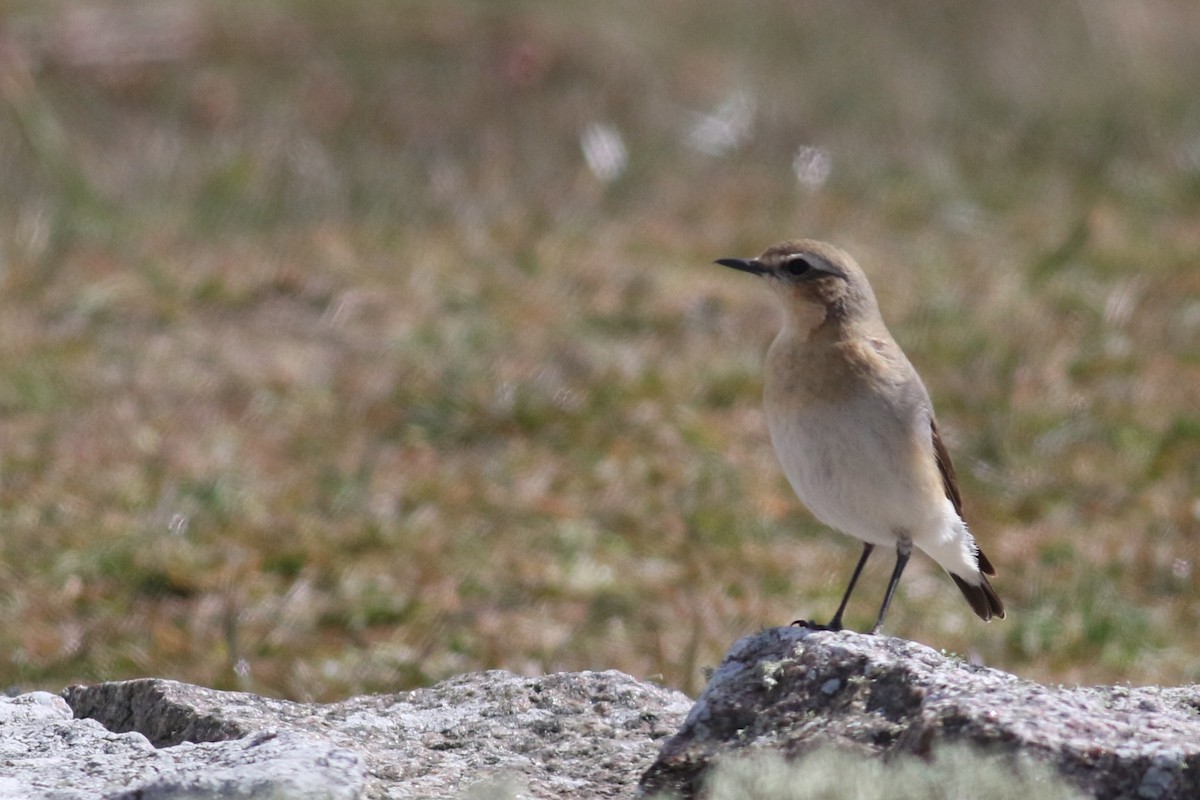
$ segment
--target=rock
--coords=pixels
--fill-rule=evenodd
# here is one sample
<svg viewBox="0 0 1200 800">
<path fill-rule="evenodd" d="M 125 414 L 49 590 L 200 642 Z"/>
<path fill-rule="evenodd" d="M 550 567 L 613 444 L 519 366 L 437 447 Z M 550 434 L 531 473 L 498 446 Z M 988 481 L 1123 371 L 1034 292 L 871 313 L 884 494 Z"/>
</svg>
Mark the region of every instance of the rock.
<svg viewBox="0 0 1200 800">
<path fill-rule="evenodd" d="M 818 632 L 794 627 L 768 630 L 739 640 L 719 666 L 679 732 L 664 744 L 658 758 L 640 779 L 641 796 L 664 792 L 682 797 L 697 797 L 713 766 L 743 753 L 772 751 L 790 760 L 827 746 L 893 760 L 905 754 L 926 758 L 947 747 L 968 745 L 975 751 L 1014 763 L 1018 756 L 1051 766 L 1069 784 L 1101 800 L 1121 798 L 1200 798 L 1200 687 L 1169 689 L 1150 687 L 1048 688 L 994 669 L 971 665 L 918 644 L 888 637 L 841 632 Z"/>
<path fill-rule="evenodd" d="M 38 796 L 38 790 L 59 788 L 56 798 L 276 797 L 299 798 L 452 798 L 473 787 L 480 797 L 500 794 L 539 798 L 628 798 L 662 740 L 678 728 L 692 703 L 685 695 L 639 682 L 621 672 L 583 672 L 524 678 L 500 670 L 460 676 L 427 689 L 357 698 L 327 705 L 295 703 L 153 679 L 71 687 L 63 693 L 67 704 L 51 695 L 26 695 L 7 702 L 28 716 L 30 729 L 41 728 L 40 737 L 25 748 L 40 754 L 28 767 L 1 750 L 0 774 L 15 775 L 20 785 L 8 796 Z"/>
<path fill-rule="evenodd" d="M 288 797 L 336 800 L 360 797 L 366 778 L 364 761 L 357 753 L 335 746 L 323 739 L 297 732 L 264 729 L 246 737 L 217 744 L 186 744 L 159 750 L 140 732 L 116 733 L 91 720 L 73 718 L 72 710 L 63 698 L 40 691 L 12 698 L 0 698 L 0 798 L 53 798 L 57 800 L 81 800 L 88 798 L 163 800 L 167 798 L 242 797 Z"/>
<path fill-rule="evenodd" d="M 0 699 L 0 798 L 51 798 L 55 800 L 203 798 L 621 798 L 662 792 L 680 797 L 747 798 L 853 797 L 898 800 L 964 796 L 998 798 L 1142 798 L 1162 800 L 1200 797 L 1200 688 L 1048 688 L 893 638 L 781 628 L 746 637 L 734 645 L 697 702 L 614 671 L 569 673 L 527 679 L 500 670 L 464 675 L 423 690 L 355 698 L 327 705 L 295 703 L 153 679 L 72 687 L 61 697 L 41 692 Z"/>
</svg>

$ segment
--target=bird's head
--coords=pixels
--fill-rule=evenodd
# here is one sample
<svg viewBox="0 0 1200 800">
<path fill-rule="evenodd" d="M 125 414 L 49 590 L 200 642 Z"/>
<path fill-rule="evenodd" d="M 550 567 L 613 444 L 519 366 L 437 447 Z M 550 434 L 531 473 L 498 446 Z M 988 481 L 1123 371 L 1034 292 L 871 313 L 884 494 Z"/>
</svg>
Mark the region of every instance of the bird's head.
<svg viewBox="0 0 1200 800">
<path fill-rule="evenodd" d="M 722 258 L 714 263 L 760 276 L 766 279 L 780 298 L 790 322 L 811 331 L 826 325 L 865 324 L 879 320 L 878 307 L 871 287 L 863 271 L 849 254 L 834 246 L 814 240 L 791 240 L 772 246 L 754 259 Z"/>
</svg>

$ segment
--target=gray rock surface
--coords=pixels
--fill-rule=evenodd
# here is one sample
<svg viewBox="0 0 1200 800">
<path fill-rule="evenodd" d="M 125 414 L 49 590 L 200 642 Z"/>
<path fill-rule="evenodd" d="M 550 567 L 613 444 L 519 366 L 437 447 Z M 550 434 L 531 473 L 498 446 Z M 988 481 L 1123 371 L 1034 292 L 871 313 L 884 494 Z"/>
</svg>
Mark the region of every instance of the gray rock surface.
<svg viewBox="0 0 1200 800">
<path fill-rule="evenodd" d="M 792 761 L 775 770 L 790 790 L 813 779 L 815 764 L 824 763 L 835 780 L 846 768 L 820 754 L 833 746 L 853 754 L 875 756 L 889 764 L 874 781 L 890 787 L 908 755 L 948 764 L 972 764 L 963 747 L 988 759 L 980 768 L 1001 776 L 1020 762 L 1042 764 L 1093 798 L 1200 798 L 1200 688 L 1049 688 L 947 656 L 918 644 L 892 638 L 778 627 L 740 640 L 731 650 L 697 702 L 614 671 L 571 673 L 525 678 L 499 671 L 463 675 L 427 689 L 350 699 L 327 705 L 294 703 L 155 679 L 72 687 L 59 696 L 38 692 L 0 700 L 0 798 L 159 800 L 187 798 L 624 798 L 661 791 L 695 798 L 714 767 L 745 753 L 778 754 Z M 736 784 L 760 761 L 725 775 Z M 930 778 L 919 763 L 907 772 Z M 951 766 L 955 778 L 974 769 Z"/>
<path fill-rule="evenodd" d="M 366 782 L 366 766 L 358 753 L 335 746 L 325 739 L 300 733 L 266 728 L 240 739 L 219 743 L 184 744 L 168 749 L 157 749 L 142 733 L 114 733 L 93 720 L 76 719 L 64 698 L 39 691 L 12 698 L 0 698 L 0 798 L 75 800 L 97 798 L 153 800 L 217 797 L 288 797 L 339 800 L 359 797 Z"/>
<path fill-rule="evenodd" d="M 141 680 L 68 688 L 63 699 L 43 693 L 23 695 L 0 706 L 25 719 L 25 730 L 14 737 L 5 722 L 0 774 L 14 776 L 11 792 L 0 782 L 0 797 L 129 798 L 285 797 L 290 798 L 453 798 L 473 786 L 504 783 L 531 798 L 631 798 L 639 775 L 649 765 L 662 740 L 678 729 L 692 702 L 684 695 L 640 682 L 617 671 L 568 673 L 526 679 L 504 671 L 463 675 L 429 688 L 387 695 L 366 696 L 326 705 L 296 703 L 160 680 Z"/>
<path fill-rule="evenodd" d="M 772 750 L 793 758 L 829 744 L 887 758 L 904 753 L 926 756 L 942 744 L 963 743 L 1006 759 L 1019 754 L 1050 765 L 1071 784 L 1100 799 L 1133 798 L 1164 800 L 1200 797 L 1200 688 L 1048 688 L 997 670 L 974 666 L 916 643 L 888 637 L 777 628 L 743 638 L 731 649 L 696 703 L 679 733 L 665 743 L 659 756 L 640 782 L 642 794 L 663 791 L 694 798 L 713 764 L 740 752 Z"/>
</svg>

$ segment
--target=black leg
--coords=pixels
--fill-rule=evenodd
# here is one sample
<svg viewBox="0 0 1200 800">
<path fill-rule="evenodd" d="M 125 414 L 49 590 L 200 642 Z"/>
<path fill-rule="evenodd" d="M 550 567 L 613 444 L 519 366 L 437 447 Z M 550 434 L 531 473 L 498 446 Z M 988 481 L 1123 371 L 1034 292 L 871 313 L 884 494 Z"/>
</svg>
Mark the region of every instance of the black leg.
<svg viewBox="0 0 1200 800">
<path fill-rule="evenodd" d="M 865 543 L 860 558 L 852 575 L 848 586 L 837 610 L 831 621 L 826 625 L 815 624 L 804 620 L 796 620 L 793 625 L 824 630 L 839 631 L 843 629 L 842 618 L 850 597 L 858 579 L 874 548 L 873 544 Z"/>
<path fill-rule="evenodd" d="M 834 616 L 828 626 L 829 630 L 842 630 L 842 617 L 854 588 L 861 573 L 874 549 L 874 544 L 865 543 L 859 560 L 853 572 L 848 586 Z"/>
<path fill-rule="evenodd" d="M 869 633 L 873 635 L 878 633 L 882 625 L 884 618 L 889 607 L 894 593 L 911 553 L 911 542 L 905 538 L 897 546 L 897 557 L 894 569 L 886 590 L 885 596 L 876 621 Z"/>
</svg>

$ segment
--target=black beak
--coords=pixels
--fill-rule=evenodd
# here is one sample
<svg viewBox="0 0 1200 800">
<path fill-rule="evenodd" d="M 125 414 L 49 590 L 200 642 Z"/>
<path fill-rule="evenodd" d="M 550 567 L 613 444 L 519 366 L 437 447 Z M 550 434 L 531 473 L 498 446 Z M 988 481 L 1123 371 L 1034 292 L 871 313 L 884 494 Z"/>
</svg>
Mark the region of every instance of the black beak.
<svg viewBox="0 0 1200 800">
<path fill-rule="evenodd" d="M 722 258 L 715 261 L 714 263 L 735 269 L 751 273 L 757 275 L 763 275 L 768 271 L 758 260 L 754 259 Z"/>
</svg>

